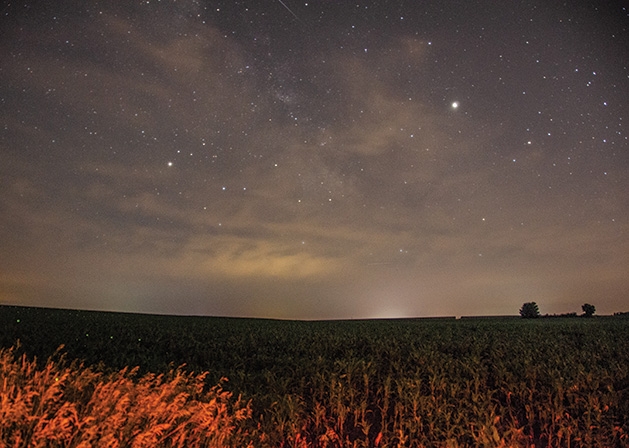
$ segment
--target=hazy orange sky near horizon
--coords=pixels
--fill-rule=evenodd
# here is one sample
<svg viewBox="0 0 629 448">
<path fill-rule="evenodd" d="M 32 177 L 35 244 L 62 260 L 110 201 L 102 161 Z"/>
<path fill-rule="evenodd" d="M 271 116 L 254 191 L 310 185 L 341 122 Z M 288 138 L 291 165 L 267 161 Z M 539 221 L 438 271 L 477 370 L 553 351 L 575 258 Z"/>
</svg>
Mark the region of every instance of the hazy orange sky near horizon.
<svg viewBox="0 0 629 448">
<path fill-rule="evenodd" d="M 629 15 L 620 2 L 525 2 L 293 1 L 218 1 L 85 2 L 78 1 L 12 3 L 1 10 L 0 64 L 0 304 L 158 313 L 307 319 L 517 314 L 522 302 L 537 301 L 542 313 L 581 312 L 582 303 L 593 303 L 600 315 L 629 310 L 629 113 Z"/>
</svg>

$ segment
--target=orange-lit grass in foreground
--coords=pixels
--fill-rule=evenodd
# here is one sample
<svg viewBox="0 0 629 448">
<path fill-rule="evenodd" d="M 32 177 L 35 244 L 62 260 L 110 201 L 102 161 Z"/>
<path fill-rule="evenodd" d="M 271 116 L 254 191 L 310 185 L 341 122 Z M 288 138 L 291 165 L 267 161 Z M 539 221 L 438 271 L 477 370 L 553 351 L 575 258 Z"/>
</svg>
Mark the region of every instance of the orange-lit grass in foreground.
<svg viewBox="0 0 629 448">
<path fill-rule="evenodd" d="M 224 390 L 218 385 L 204 392 L 204 375 L 185 374 L 180 368 L 165 375 L 148 374 L 137 378 L 136 369 L 125 369 L 112 374 L 103 374 L 75 363 L 67 365 L 62 358 L 58 361 L 48 360 L 43 368 L 38 369 L 36 362 L 15 355 L 15 347 L 7 350 L 0 350 L 0 447 L 38 446 L 91 447 L 150 447 L 161 446 L 198 447 L 251 446 L 244 441 L 247 437 L 240 424 L 251 416 L 251 407 L 239 399 L 233 400 L 232 394 Z"/>
<path fill-rule="evenodd" d="M 313 398 L 315 406 L 310 411 L 301 397 L 292 394 L 278 395 L 263 415 L 252 415 L 252 404 L 235 398 L 219 385 L 209 388 L 205 386 L 206 374 L 193 375 L 176 368 L 163 375 L 137 375 L 137 369 L 125 368 L 118 372 L 108 373 L 74 362 L 68 364 L 59 352 L 40 367 L 23 355 L 18 357 L 19 348 L 0 349 L 0 447 L 191 447 L 336 448 L 383 447 L 438 448 L 478 447 L 596 447 L 607 448 L 628 446 L 624 423 L 604 420 L 611 411 L 623 416 L 621 395 L 608 385 L 603 388 L 607 394 L 601 394 L 598 380 L 590 373 L 567 391 L 559 390 L 556 395 L 535 392 L 536 385 L 514 384 L 506 396 L 506 403 L 499 403 L 496 391 L 483 395 L 481 381 L 467 381 L 467 389 L 452 379 L 434 374 L 428 380 L 429 392 L 422 394 L 417 378 L 400 378 L 397 383 L 388 376 L 382 388 L 372 389 L 368 373 L 359 374 L 372 364 L 361 362 L 350 369 L 349 365 Z M 540 425 L 538 441 L 526 429 L 532 424 Z M 525 402 L 525 415 L 519 410 L 518 401 Z M 375 399 L 376 408 L 368 403 L 367 395 Z M 365 392 L 361 397 L 361 382 Z"/>
</svg>

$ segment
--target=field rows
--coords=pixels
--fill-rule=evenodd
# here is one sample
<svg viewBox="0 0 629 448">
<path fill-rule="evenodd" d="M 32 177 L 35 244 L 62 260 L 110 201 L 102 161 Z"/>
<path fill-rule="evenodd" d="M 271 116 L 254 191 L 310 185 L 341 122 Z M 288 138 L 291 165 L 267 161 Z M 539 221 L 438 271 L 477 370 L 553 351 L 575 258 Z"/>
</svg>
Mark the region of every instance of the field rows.
<svg viewBox="0 0 629 448">
<path fill-rule="evenodd" d="M 28 429 L 2 426 L 2 441 L 11 447 L 9 432 L 34 435 L 51 421 L 73 415 L 73 435 L 54 446 L 100 446 L 81 433 L 108 413 L 125 408 L 132 416 L 111 437 L 123 445 L 147 446 L 140 441 L 162 436 L 161 446 L 211 446 L 388 446 L 441 447 L 474 446 L 629 447 L 629 320 L 620 318 L 523 320 L 511 319 L 346 321 L 342 322 L 301 322 L 243 319 L 146 316 L 2 307 L 0 341 L 3 347 L 19 346 L 2 354 L 0 412 L 17 409 L 28 392 L 55 397 L 44 411 L 41 404 L 19 408 L 31 416 Z M 96 392 L 108 387 L 109 407 L 94 407 Z M 61 359 L 57 353 L 47 365 L 45 361 L 63 343 L 67 359 L 82 359 L 84 366 Z M 204 426 L 194 419 L 205 414 Z M 92 445 L 80 445 L 80 440 L 91 440 Z M 53 378 L 63 378 L 63 388 Z"/>
</svg>

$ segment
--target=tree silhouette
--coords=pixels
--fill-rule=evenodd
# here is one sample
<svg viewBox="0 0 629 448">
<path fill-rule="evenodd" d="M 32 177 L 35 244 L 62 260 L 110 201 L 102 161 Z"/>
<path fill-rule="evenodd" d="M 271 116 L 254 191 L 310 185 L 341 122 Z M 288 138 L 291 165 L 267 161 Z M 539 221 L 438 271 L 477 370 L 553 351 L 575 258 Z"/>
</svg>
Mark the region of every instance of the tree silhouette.
<svg viewBox="0 0 629 448">
<path fill-rule="evenodd" d="M 583 305 L 582 304 L 583 316 L 586 317 L 592 317 L 596 311 L 596 310 L 595 306 L 587 303 Z"/>
<path fill-rule="evenodd" d="M 524 303 L 519 312 L 522 318 L 537 318 L 541 315 L 540 314 L 538 306 L 535 302 L 526 302 L 528 303 Z"/>
</svg>

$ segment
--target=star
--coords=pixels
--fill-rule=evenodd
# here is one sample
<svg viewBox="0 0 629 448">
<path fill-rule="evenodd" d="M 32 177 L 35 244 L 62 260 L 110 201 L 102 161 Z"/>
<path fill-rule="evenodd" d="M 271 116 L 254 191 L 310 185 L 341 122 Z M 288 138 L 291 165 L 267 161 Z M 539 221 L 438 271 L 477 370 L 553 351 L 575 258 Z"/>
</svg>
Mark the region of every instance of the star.
<svg viewBox="0 0 629 448">
<path fill-rule="evenodd" d="M 13 3 L 1 13 L 18 25 L 3 30 L 0 53 L 11 55 L 0 71 L 1 127 L 0 208 L 0 245 L 3 251 L 0 302 L 126 310 L 308 319 L 367 317 L 380 307 L 403 308 L 407 316 L 515 314 L 531 290 L 549 312 L 567 312 L 600 295 L 599 312 L 615 312 L 626 301 L 629 243 L 619 237 L 629 231 L 627 158 L 625 152 L 629 107 L 622 101 L 628 73 L 610 55 L 624 54 L 623 21 L 562 4 L 544 8 L 541 2 L 523 2 L 515 16 L 509 4 L 498 2 L 489 15 L 471 6 L 461 15 L 459 2 L 396 2 L 395 12 L 384 2 L 321 2 L 285 0 L 246 2 L 181 2 L 176 7 L 145 0 L 143 9 L 101 2 L 99 9 L 71 8 L 59 15 L 42 2 Z M 561 28 L 564 38 L 558 40 L 555 20 L 580 24 Z M 390 303 L 379 303 L 381 290 L 396 290 Z M 81 283 L 63 281 L 60 271 L 71 271 Z M 535 39 L 521 26 L 534 23 Z M 548 12 L 554 20 L 538 20 Z M 586 42 L 578 30 L 588 29 Z"/>
</svg>

